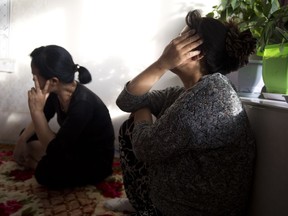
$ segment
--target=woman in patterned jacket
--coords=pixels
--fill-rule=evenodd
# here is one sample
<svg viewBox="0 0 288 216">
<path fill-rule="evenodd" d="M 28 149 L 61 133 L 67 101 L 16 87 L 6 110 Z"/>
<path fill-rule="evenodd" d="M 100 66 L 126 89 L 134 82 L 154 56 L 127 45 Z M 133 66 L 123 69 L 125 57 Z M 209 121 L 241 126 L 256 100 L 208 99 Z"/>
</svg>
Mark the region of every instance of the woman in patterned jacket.
<svg viewBox="0 0 288 216">
<path fill-rule="evenodd" d="M 200 216 L 244 216 L 247 212 L 249 197 L 252 181 L 255 152 L 255 142 L 251 131 L 246 113 L 236 92 L 225 75 L 247 64 L 249 55 L 254 52 L 256 42 L 249 31 L 240 32 L 236 25 L 231 22 L 223 23 L 215 19 L 201 16 L 199 12 L 195 10 L 188 13 L 186 17 L 186 27 L 182 33 L 168 44 L 159 59 L 125 85 L 116 102 L 120 109 L 133 114 L 121 127 L 119 136 L 121 161 L 123 172 L 125 189 L 130 202 L 136 211 L 133 215 Z M 175 86 L 160 90 L 151 90 L 155 83 L 168 71 L 175 73 L 183 83 L 183 87 Z M 157 119 L 153 122 L 152 114 Z"/>
</svg>

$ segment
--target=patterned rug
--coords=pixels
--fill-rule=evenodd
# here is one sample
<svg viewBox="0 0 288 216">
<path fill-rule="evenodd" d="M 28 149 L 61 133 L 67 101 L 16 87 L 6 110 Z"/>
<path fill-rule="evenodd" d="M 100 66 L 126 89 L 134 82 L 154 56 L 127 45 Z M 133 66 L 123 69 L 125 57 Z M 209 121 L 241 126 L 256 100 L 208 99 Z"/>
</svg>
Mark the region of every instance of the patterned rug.
<svg viewBox="0 0 288 216">
<path fill-rule="evenodd" d="M 117 197 L 125 197 L 125 192 L 123 188 L 122 175 L 118 158 L 115 158 L 113 168 L 113 174 L 100 184 L 93 186 L 79 187 L 71 189 L 55 190 L 50 190 L 38 184 L 35 179 L 32 171 L 24 170 L 13 161 L 12 156 L 13 145 L 0 145 L 0 215 L 3 216 L 122 216 L 126 215 L 125 212 L 113 212 L 104 208 L 103 204 L 105 200 Z"/>
</svg>

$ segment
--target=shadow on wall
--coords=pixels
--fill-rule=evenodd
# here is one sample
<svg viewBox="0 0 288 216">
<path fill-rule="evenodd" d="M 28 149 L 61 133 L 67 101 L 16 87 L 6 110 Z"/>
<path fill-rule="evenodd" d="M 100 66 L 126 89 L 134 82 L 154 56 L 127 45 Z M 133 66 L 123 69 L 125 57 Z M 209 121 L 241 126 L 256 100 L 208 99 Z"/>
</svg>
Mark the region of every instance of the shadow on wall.
<svg viewBox="0 0 288 216">
<path fill-rule="evenodd" d="M 116 155 L 119 151 L 119 144 L 118 137 L 120 128 L 123 122 L 127 119 L 128 119 L 130 114 L 126 113 L 122 115 L 114 118 L 113 121 L 114 128 L 115 134 L 115 149 Z"/>
<path fill-rule="evenodd" d="M 115 104 L 116 99 L 126 83 L 157 59 L 165 47 L 173 38 L 177 36 L 185 24 L 184 16 L 192 9 L 204 9 L 208 3 L 197 1 L 169 0 L 142 1 L 138 3 L 134 2 L 75 0 L 69 1 L 68 5 L 63 1 L 51 0 L 48 5 L 46 0 L 27 0 L 23 1 L 13 1 L 11 12 L 11 53 L 11 57 L 16 60 L 16 68 L 15 72 L 0 77 L 0 121 L 1 125 L 0 136 L 0 141 L 16 142 L 19 131 L 31 120 L 27 104 L 27 92 L 33 85 L 31 73 L 29 53 L 36 47 L 49 44 L 56 44 L 64 47 L 71 52 L 75 63 L 85 66 L 91 72 L 93 81 L 86 85 L 101 98 L 108 108 L 117 134 L 120 126 L 126 115 Z M 158 89 L 173 85 L 180 85 L 178 80 L 173 73 L 167 73 L 154 87 Z M 55 128 L 58 123 L 51 123 Z M 126 7 L 129 3 L 130 8 Z"/>
</svg>

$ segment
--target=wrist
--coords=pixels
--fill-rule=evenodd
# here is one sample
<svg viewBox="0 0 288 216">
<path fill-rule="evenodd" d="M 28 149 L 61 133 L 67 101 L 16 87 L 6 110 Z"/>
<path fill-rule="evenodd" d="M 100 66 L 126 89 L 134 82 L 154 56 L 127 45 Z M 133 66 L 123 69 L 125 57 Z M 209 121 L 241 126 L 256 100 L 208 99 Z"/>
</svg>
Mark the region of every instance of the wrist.
<svg viewBox="0 0 288 216">
<path fill-rule="evenodd" d="M 142 108 L 138 110 L 135 112 L 134 113 L 134 121 L 136 122 L 145 121 L 149 121 L 147 122 L 152 123 L 152 115 L 150 109 L 145 107 L 146 108 Z"/>
<path fill-rule="evenodd" d="M 154 62 L 154 66 L 157 70 L 162 72 L 163 73 L 164 73 L 168 70 L 170 69 L 168 65 L 169 64 L 164 63 L 166 62 L 160 59 L 158 59 L 158 60 Z"/>
</svg>

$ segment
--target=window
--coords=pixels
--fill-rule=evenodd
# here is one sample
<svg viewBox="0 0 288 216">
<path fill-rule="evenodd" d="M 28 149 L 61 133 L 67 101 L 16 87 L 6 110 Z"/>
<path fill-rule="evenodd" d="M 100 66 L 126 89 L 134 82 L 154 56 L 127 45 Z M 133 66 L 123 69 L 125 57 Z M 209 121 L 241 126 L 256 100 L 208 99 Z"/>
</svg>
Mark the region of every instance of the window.
<svg viewBox="0 0 288 216">
<path fill-rule="evenodd" d="M 10 5 L 9 0 L 0 0 L 0 58 L 8 58 L 9 48 L 9 36 L 10 18 Z"/>
<path fill-rule="evenodd" d="M 13 60 L 9 58 L 9 45 L 10 15 L 10 0 L 0 0 L 0 72 L 13 72 L 14 70 L 14 62 Z"/>
</svg>

